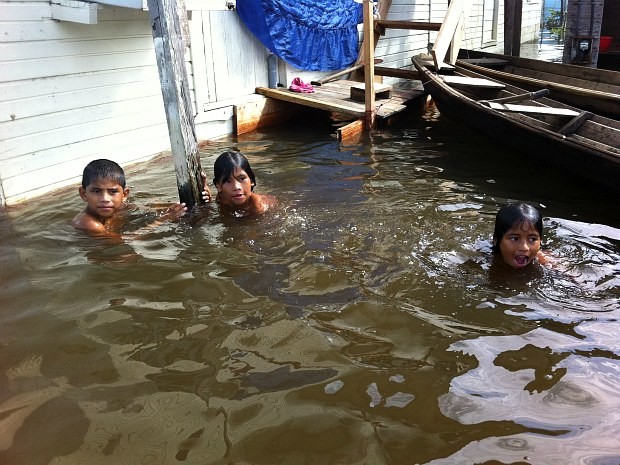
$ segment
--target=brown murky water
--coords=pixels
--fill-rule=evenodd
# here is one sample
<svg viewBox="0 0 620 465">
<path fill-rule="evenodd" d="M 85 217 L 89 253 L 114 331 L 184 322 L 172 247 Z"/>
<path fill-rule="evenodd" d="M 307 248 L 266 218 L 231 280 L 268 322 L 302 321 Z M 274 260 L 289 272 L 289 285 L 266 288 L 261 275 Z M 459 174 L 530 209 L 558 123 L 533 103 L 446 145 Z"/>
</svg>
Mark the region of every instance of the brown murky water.
<svg viewBox="0 0 620 465">
<path fill-rule="evenodd" d="M 70 229 L 69 220 L 83 206 L 73 188 L 14 209 L 1 219 L 0 406 L 0 463 L 5 465 L 134 464 L 449 464 L 502 463 L 613 465 L 620 463 L 620 347 L 616 339 L 620 329 L 620 204 L 616 195 L 549 169 L 536 160 L 487 143 L 430 113 L 410 124 L 380 131 L 356 145 L 340 146 L 325 128 L 307 128 L 307 122 L 210 144 L 203 152 L 203 166 L 209 171 L 216 156 L 226 148 L 238 148 L 248 156 L 258 177 L 257 191 L 277 195 L 283 207 L 258 219 L 223 218 L 213 209 L 200 223 L 167 224 L 141 238 L 113 245 L 83 237 Z M 496 210 L 510 199 L 540 204 L 546 218 L 546 246 L 557 258 L 563 269 L 512 273 L 493 263 L 488 252 Z M 127 171 L 136 211 L 130 227 L 142 226 L 151 206 L 176 199 L 173 163 L 166 157 Z"/>
</svg>

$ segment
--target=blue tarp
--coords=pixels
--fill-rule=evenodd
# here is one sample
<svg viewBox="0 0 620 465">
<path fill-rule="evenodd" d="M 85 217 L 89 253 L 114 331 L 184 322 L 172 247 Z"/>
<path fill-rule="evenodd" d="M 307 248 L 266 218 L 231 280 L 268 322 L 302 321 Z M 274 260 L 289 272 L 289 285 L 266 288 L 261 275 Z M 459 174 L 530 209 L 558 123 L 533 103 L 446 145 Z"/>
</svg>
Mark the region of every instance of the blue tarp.
<svg viewBox="0 0 620 465">
<path fill-rule="evenodd" d="M 362 5 L 352 0 L 237 0 L 237 9 L 239 16 L 251 32 L 271 51 L 285 61 L 302 70 L 323 71 L 341 70 L 353 65 L 358 55 L 358 41 L 357 24 L 364 22 Z"/>
</svg>

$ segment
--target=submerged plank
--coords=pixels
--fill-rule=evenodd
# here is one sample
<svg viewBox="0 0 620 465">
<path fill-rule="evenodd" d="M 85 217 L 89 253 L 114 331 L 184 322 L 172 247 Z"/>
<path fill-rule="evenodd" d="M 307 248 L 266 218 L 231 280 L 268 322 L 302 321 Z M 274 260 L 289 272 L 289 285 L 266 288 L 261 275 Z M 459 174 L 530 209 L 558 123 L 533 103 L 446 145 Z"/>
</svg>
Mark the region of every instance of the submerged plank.
<svg viewBox="0 0 620 465">
<path fill-rule="evenodd" d="M 337 129 L 337 135 L 339 140 L 343 142 L 350 141 L 357 138 L 364 130 L 364 119 L 359 119 L 342 127 Z"/>
</svg>

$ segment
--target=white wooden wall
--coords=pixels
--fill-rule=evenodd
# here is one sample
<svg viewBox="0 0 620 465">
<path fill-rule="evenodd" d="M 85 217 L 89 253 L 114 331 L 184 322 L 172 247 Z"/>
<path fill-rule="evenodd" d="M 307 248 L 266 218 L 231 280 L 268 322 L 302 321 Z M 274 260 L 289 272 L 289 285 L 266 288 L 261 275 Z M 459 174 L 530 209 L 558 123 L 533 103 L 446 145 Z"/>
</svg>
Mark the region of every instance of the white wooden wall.
<svg viewBox="0 0 620 465">
<path fill-rule="evenodd" d="M 543 10 L 543 0 L 532 0 L 528 1 L 523 1 L 522 20 L 522 29 L 521 42 L 524 43 L 540 40 L 541 18 Z"/>
<path fill-rule="evenodd" d="M 472 7 L 470 12 L 469 19 L 465 32 L 462 48 L 473 49 L 481 49 L 497 53 L 503 53 L 504 47 L 504 0 L 472 0 Z M 521 42 L 523 43 L 535 41 L 539 39 L 543 0 L 530 0 L 523 2 L 521 32 Z M 494 7 L 497 7 L 497 35 L 495 41 L 489 34 L 491 27 L 489 23 Z"/>
<path fill-rule="evenodd" d="M 197 139 L 209 139 L 233 132 L 233 107 L 236 102 L 245 100 L 255 92 L 256 87 L 264 87 L 268 86 L 267 49 L 250 32 L 241 21 L 235 11 L 213 10 L 206 10 L 207 6 L 202 1 L 189 1 L 187 4 L 191 43 L 190 52 L 192 87 L 194 92 L 196 115 L 195 119 Z"/>
<path fill-rule="evenodd" d="M 414 69 L 411 61 L 411 57 L 419 54 L 428 52 L 429 43 L 433 43 L 437 35 L 437 31 L 424 31 L 393 29 L 388 28 L 378 41 L 375 48 L 375 57 L 384 60 L 379 66 L 386 67 L 408 69 Z M 393 0 L 387 17 L 382 19 L 393 20 L 401 20 L 427 22 L 442 22 L 448 7 L 448 0 Z M 397 78 L 384 77 L 383 82 L 387 84 L 393 84 L 401 80 Z"/>
<path fill-rule="evenodd" d="M 83 168 L 90 160 L 103 157 L 113 159 L 122 165 L 146 159 L 169 147 L 168 134 L 147 11 L 101 6 L 97 11 L 97 24 L 83 24 L 53 20 L 50 3 L 43 1 L 0 1 L 0 19 L 2 26 L 0 37 L 0 182 L 6 203 L 11 204 L 45 193 L 56 188 L 79 182 Z"/>
</svg>

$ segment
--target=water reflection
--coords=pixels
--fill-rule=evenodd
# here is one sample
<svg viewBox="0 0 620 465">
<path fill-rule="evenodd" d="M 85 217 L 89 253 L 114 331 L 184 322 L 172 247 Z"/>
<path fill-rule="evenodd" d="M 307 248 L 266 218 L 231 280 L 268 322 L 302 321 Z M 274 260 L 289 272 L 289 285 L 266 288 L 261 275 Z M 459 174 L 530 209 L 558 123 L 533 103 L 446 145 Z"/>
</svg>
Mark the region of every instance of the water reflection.
<svg viewBox="0 0 620 465">
<path fill-rule="evenodd" d="M 327 133 L 300 125 L 211 143 L 202 155 L 206 168 L 226 148 L 238 148 L 248 156 L 257 175 L 259 191 L 273 193 L 283 202 L 280 208 L 258 218 L 223 218 L 213 206 L 200 218 L 168 224 L 140 238 L 128 236 L 116 244 L 82 237 L 67 225 L 80 206 L 75 192 L 66 192 L 17 208 L 1 219 L 2 291 L 0 381 L 0 464 L 144 463 L 463 463 L 617 463 L 619 353 L 615 341 L 618 321 L 620 208 L 611 196 L 541 169 L 522 180 L 506 169 L 506 160 L 516 156 L 460 130 L 431 112 L 409 125 L 378 131 L 356 145 L 340 146 Z M 546 245 L 561 267 L 513 272 L 493 261 L 489 244 L 496 208 L 511 200 L 535 201 L 545 213 Z M 176 188 L 171 160 L 165 156 L 127 172 L 137 213 L 131 226 L 137 229 L 152 206 L 173 201 Z"/>
</svg>

